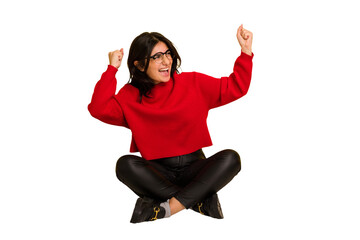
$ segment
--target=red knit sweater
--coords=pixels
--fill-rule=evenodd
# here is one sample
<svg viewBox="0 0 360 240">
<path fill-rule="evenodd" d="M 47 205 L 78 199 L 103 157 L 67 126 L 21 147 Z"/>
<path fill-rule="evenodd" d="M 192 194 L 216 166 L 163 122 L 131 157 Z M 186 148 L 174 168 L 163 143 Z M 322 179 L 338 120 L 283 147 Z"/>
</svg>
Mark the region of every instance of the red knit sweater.
<svg viewBox="0 0 360 240">
<path fill-rule="evenodd" d="M 174 75 L 169 82 L 157 84 L 152 90 L 149 98 L 143 96 L 141 104 L 139 100 L 139 93 L 138 89 L 129 84 L 124 85 L 115 96 L 117 82 L 115 76 L 117 69 L 110 64 L 95 87 L 91 102 L 88 107 L 90 114 L 94 117 L 106 123 L 126 127 L 132 131 L 132 140 L 130 152 L 140 152 L 143 158 L 149 160 L 186 154 L 193 152 L 201 148 L 212 145 L 206 121 L 210 109 L 229 103 L 243 96 L 247 93 L 250 84 L 252 69 L 252 56 L 242 53 L 235 62 L 233 73 L 228 77 L 223 77 L 219 79 L 195 72 L 188 72 Z"/>
</svg>

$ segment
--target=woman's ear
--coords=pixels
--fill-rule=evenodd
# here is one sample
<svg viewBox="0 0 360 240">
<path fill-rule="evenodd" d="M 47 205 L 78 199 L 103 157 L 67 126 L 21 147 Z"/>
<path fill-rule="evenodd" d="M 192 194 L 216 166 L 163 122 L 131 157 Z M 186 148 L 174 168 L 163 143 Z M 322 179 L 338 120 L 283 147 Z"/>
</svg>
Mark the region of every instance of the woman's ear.
<svg viewBox="0 0 360 240">
<path fill-rule="evenodd" d="M 142 72 L 144 72 L 144 66 L 138 61 L 134 61 L 134 64 L 136 67 L 137 68 Z"/>
</svg>

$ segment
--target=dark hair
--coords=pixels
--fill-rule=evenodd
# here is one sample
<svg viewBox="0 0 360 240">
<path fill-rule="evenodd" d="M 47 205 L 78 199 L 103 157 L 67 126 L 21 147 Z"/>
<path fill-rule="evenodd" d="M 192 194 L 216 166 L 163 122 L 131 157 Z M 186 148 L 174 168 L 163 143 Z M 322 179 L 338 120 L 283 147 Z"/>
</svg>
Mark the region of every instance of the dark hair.
<svg viewBox="0 0 360 240">
<path fill-rule="evenodd" d="M 161 34 L 156 32 L 144 32 L 135 38 L 132 43 L 130 47 L 129 53 L 128 62 L 127 62 L 130 74 L 130 78 L 129 83 L 135 87 L 139 89 L 140 97 L 140 103 L 143 96 L 148 97 L 152 89 L 155 85 L 152 79 L 149 78 L 146 73 L 149 65 L 149 60 L 153 49 L 157 43 L 162 42 L 166 44 L 172 54 L 173 60 L 170 73 L 172 78 L 175 72 L 179 73 L 178 69 L 181 64 L 181 59 L 176 49 L 170 40 L 169 40 Z M 140 71 L 137 66 L 136 67 L 134 61 L 138 61 L 139 67 L 144 68 L 144 71 Z"/>
</svg>

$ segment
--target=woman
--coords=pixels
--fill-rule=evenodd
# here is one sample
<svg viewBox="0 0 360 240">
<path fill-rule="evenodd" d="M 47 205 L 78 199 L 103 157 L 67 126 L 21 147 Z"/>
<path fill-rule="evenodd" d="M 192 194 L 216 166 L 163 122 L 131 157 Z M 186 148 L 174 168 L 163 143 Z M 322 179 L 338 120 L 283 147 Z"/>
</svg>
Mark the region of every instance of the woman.
<svg viewBox="0 0 360 240">
<path fill-rule="evenodd" d="M 208 111 L 213 108 L 218 107 L 233 101 L 247 94 L 251 78 L 252 66 L 252 33 L 241 26 L 237 29 L 237 37 L 242 52 L 235 62 L 234 71 L 230 76 L 218 79 L 199 73 L 179 73 L 178 69 L 181 63 L 181 58 L 172 43 L 160 33 L 144 33 L 135 38 L 130 47 L 128 61 L 128 66 L 130 73 L 130 81 L 116 94 L 116 80 L 115 75 L 122 62 L 124 54 L 123 49 L 108 53 L 110 64 L 95 87 L 91 102 L 88 107 L 92 116 L 106 123 L 126 127 L 132 131 L 132 140 L 129 152 L 140 152 L 142 157 L 131 155 L 125 155 L 118 160 L 116 167 L 117 178 L 139 196 L 130 222 L 135 223 L 154 220 L 171 216 L 184 209 L 191 209 L 205 215 L 216 218 L 223 218 L 217 192 L 228 183 L 241 169 L 240 156 L 233 150 L 224 150 L 208 158 L 205 157 L 202 148 L 212 145 L 206 122 Z"/>
</svg>

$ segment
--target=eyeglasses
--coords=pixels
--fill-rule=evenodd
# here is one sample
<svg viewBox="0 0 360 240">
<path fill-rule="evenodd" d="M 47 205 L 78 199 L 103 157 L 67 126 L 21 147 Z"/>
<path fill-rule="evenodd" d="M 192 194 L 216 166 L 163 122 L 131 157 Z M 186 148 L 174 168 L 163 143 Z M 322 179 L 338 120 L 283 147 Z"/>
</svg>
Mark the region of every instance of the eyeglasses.
<svg viewBox="0 0 360 240">
<path fill-rule="evenodd" d="M 164 54 L 167 58 L 167 59 L 171 60 L 173 56 L 172 55 L 171 51 L 169 50 L 168 49 L 165 53 L 159 52 L 155 54 L 154 55 L 149 57 L 150 58 L 152 58 L 156 63 L 160 64 L 163 60 L 163 58 Z"/>
</svg>

